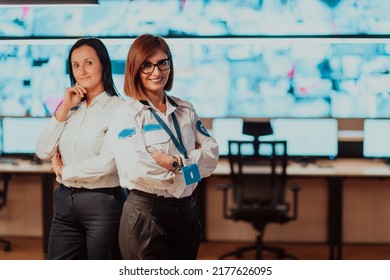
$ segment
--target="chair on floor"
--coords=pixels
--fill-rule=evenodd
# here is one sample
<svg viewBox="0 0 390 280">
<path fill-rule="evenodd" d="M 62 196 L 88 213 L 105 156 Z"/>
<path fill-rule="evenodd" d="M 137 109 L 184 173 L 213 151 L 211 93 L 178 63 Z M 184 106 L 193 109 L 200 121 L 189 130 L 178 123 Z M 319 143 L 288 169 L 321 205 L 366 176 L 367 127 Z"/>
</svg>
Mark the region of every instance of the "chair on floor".
<svg viewBox="0 0 390 280">
<path fill-rule="evenodd" d="M 3 182 L 3 187 L 4 188 L 0 189 L 0 209 L 1 209 L 6 206 L 7 198 L 8 186 L 9 180 L 11 176 L 10 174 L 0 174 L 0 180 L 4 181 Z M 10 241 L 0 238 L 0 244 L 3 244 L 4 246 L 4 251 L 11 251 L 12 249 Z"/>
<path fill-rule="evenodd" d="M 257 136 L 253 141 L 241 141 L 231 140 L 228 142 L 229 152 L 228 156 L 231 170 L 230 174 L 231 184 L 220 186 L 223 191 L 223 207 L 224 217 L 236 221 L 243 221 L 251 224 L 256 231 L 257 236 L 253 245 L 239 248 L 231 252 L 226 253 L 220 256 L 220 260 L 229 257 L 242 258 L 245 252 L 254 250 L 256 259 L 263 259 L 263 251 L 269 251 L 275 254 L 278 259 L 296 259 L 296 257 L 286 252 L 283 248 L 271 246 L 264 244 L 263 239 L 266 226 L 271 223 L 277 223 L 282 224 L 287 223 L 297 218 L 298 196 L 299 186 L 295 184 L 289 187 L 293 192 L 293 208 L 290 210 L 290 204 L 286 201 L 285 197 L 287 178 L 286 170 L 287 166 L 287 145 L 286 141 L 259 141 Z"/>
</svg>

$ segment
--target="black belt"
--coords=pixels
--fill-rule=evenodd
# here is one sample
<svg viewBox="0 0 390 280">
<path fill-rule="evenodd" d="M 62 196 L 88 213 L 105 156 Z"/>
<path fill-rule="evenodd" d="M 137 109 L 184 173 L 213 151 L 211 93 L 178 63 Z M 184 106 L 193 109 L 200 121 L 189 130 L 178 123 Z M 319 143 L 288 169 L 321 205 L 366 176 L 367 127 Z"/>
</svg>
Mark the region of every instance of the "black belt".
<svg viewBox="0 0 390 280">
<path fill-rule="evenodd" d="M 60 184 L 60 188 L 67 193 L 71 194 L 75 193 L 88 192 L 97 192 L 102 193 L 111 194 L 117 191 L 123 189 L 120 186 L 107 188 L 100 188 L 92 189 L 82 188 L 68 187 L 62 184 Z"/>
<path fill-rule="evenodd" d="M 189 196 L 181 198 L 170 197 L 158 196 L 158 195 L 142 191 L 136 189 L 132 189 L 131 191 L 130 189 L 130 194 L 134 194 L 148 199 L 156 200 L 160 200 L 176 202 L 185 202 L 190 200 L 194 197 L 192 196 L 193 195 Z"/>
</svg>

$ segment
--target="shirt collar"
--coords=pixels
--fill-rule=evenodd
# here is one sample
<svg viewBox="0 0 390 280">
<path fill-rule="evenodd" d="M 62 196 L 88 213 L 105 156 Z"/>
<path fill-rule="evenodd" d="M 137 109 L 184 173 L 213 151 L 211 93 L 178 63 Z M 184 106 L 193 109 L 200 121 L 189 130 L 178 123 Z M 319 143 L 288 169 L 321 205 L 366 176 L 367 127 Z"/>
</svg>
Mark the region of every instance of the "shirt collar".
<svg viewBox="0 0 390 280">
<path fill-rule="evenodd" d="M 99 94 L 93 98 L 91 103 L 90 106 L 91 106 L 96 103 L 98 103 L 102 105 L 103 106 L 110 100 L 110 96 L 104 91 L 103 92 Z"/>
<path fill-rule="evenodd" d="M 168 115 L 175 111 L 176 108 L 180 106 L 170 97 L 166 94 L 165 95 L 165 96 L 167 107 L 166 115 Z M 144 108 L 148 108 L 146 109 L 153 108 L 154 110 L 154 107 L 152 103 L 147 99 L 145 100 L 139 100 L 139 110 L 143 109 Z"/>
</svg>

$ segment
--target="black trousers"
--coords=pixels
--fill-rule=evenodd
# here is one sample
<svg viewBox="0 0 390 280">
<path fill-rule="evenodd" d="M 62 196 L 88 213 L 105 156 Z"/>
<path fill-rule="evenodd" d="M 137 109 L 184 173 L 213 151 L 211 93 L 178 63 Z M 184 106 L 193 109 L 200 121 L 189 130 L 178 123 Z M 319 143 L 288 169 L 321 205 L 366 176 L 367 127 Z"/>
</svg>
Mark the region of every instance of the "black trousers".
<svg viewBox="0 0 390 280">
<path fill-rule="evenodd" d="M 202 228 L 197 213 L 197 207 L 193 198 L 191 197 L 179 199 L 173 198 L 165 198 L 136 190 L 131 190 L 127 199 L 124 205 L 120 226 L 119 241 L 121 252 L 124 259 L 143 260 L 155 260 L 159 259 L 170 260 L 185 260 L 196 259 L 201 239 L 201 232 Z"/>
<path fill-rule="evenodd" d="M 71 188 L 61 185 L 56 189 L 54 197 L 55 213 L 52 223 L 49 241 L 48 255 L 48 259 L 88 259 L 92 260 L 115 259 L 122 259 L 120 253 L 118 241 L 118 234 L 121 214 L 123 205 L 127 197 L 126 191 L 121 187 L 97 189 L 92 190 L 88 189 Z"/>
</svg>

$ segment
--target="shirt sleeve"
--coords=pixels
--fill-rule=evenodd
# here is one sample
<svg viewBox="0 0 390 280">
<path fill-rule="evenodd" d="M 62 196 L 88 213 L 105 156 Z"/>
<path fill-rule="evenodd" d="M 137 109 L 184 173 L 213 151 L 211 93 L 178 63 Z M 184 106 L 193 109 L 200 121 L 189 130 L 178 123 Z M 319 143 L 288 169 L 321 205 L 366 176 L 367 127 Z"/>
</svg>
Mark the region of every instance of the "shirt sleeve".
<svg viewBox="0 0 390 280">
<path fill-rule="evenodd" d="M 47 160 L 52 158 L 54 154 L 57 149 L 60 137 L 63 131 L 65 126 L 65 122 L 59 122 L 53 115 L 51 119 L 43 130 L 38 139 L 36 145 L 36 153 L 39 158 L 43 160 Z"/>
<path fill-rule="evenodd" d="M 106 134 L 100 154 L 94 157 L 89 158 L 77 163 L 74 163 L 64 166 L 62 173 L 62 178 L 64 181 L 79 180 L 90 183 L 95 182 L 101 177 L 110 174 L 114 173 L 116 171 L 116 167 L 113 153 L 109 145 L 108 140 L 107 134 Z"/>
<path fill-rule="evenodd" d="M 215 139 L 211 137 L 206 128 L 204 127 L 195 110 L 192 108 L 191 112 L 192 128 L 195 134 L 195 142 L 200 144 L 200 148 L 191 150 L 188 155 L 191 162 L 193 163 L 197 163 L 199 168 L 200 174 L 202 178 L 210 176 L 215 169 L 216 169 L 219 157 L 219 148 L 217 143 Z"/>
<path fill-rule="evenodd" d="M 115 160 L 121 181 L 123 180 L 128 181 L 132 184 L 145 186 L 148 185 L 154 188 L 163 189 L 167 189 L 167 184 L 172 184 L 175 179 L 175 173 L 162 167 L 155 161 L 146 148 L 141 125 L 138 125 L 134 118 L 131 117 L 122 111 L 115 114 L 112 120 L 112 124 L 109 131 L 109 142 L 114 152 Z"/>
</svg>

